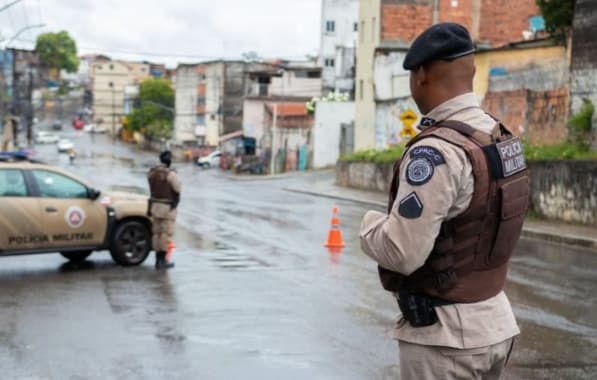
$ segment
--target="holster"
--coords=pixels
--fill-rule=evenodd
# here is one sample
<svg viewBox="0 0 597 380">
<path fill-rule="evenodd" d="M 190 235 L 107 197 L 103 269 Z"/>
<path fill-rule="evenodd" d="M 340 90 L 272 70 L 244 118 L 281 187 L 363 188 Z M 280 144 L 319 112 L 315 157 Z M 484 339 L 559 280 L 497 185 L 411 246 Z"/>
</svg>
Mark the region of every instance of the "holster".
<svg viewBox="0 0 597 380">
<path fill-rule="evenodd" d="M 402 290 L 399 292 L 398 305 L 405 319 L 414 327 L 423 327 L 430 326 L 436 323 L 438 319 L 435 309 L 436 306 L 451 304 L 451 302 L 439 300 L 425 295 L 412 293 L 406 290 Z"/>
</svg>

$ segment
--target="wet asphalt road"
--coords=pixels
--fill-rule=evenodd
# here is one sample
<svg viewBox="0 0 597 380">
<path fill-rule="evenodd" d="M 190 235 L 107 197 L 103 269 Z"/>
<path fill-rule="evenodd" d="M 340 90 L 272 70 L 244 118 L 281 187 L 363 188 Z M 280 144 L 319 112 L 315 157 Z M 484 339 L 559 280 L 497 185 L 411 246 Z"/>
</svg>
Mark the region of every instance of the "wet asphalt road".
<svg viewBox="0 0 597 380">
<path fill-rule="evenodd" d="M 186 163 L 177 166 L 184 185 L 176 233 L 175 270 L 161 274 L 153 270 L 153 256 L 140 267 L 122 268 L 113 264 L 107 251 L 93 254 L 85 264 L 72 268 L 59 254 L 2 258 L 0 269 L 0 379 L 397 379 L 397 345 L 388 337 L 398 311 L 393 300 L 379 285 L 374 264 L 358 250 L 358 226 L 366 207 L 338 201 L 346 248 L 341 255 L 330 255 L 323 247 L 334 200 L 286 192 L 280 189 L 299 181 L 314 181 L 330 173 L 324 172 L 281 179 L 245 181 L 234 180 L 216 170 L 202 170 Z M 589 379 L 597 377 L 597 317 L 596 312 L 597 252 L 523 239 L 511 266 L 507 290 L 522 330 L 507 377 L 513 379 Z M 155 155 L 120 144 L 113 145 L 107 136 L 96 136 L 91 143 L 88 135 L 69 132 L 80 154 L 73 166 L 51 146 L 39 147 L 38 154 L 50 163 L 66 167 L 101 189 L 146 189 L 146 169 L 155 162 Z"/>
</svg>

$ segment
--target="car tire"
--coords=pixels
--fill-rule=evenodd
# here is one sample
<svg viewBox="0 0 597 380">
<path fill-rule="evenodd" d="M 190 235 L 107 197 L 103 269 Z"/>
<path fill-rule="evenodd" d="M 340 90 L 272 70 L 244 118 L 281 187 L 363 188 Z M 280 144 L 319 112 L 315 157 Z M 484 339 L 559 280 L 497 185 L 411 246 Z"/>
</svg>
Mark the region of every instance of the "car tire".
<svg viewBox="0 0 597 380">
<path fill-rule="evenodd" d="M 130 220 L 121 223 L 117 226 L 112 238 L 110 253 L 115 262 L 123 266 L 133 266 L 142 264 L 149 254 L 151 247 L 151 233 L 149 227 L 144 223 L 134 220 Z"/>
<path fill-rule="evenodd" d="M 71 262 L 82 262 L 86 260 L 93 252 L 94 251 L 89 250 L 86 250 L 82 251 L 76 251 L 60 252 L 60 254 Z"/>
</svg>

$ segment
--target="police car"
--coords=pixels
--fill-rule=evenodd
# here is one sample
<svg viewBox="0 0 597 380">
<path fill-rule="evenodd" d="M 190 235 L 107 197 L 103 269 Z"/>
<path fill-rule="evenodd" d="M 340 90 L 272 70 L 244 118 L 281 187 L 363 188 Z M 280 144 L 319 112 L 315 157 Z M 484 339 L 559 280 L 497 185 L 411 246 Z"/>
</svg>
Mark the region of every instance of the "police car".
<svg viewBox="0 0 597 380">
<path fill-rule="evenodd" d="M 0 153 L 0 256 L 19 255 L 42 253 L 60 253 L 70 261 L 83 261 L 95 251 L 108 250 L 116 263 L 126 266 L 139 265 L 146 259 L 151 248 L 151 222 L 146 215 L 148 198 L 143 195 L 122 192 L 104 193 L 93 188 L 80 179 L 65 171 L 30 159 L 23 151 L 15 153 Z"/>
</svg>

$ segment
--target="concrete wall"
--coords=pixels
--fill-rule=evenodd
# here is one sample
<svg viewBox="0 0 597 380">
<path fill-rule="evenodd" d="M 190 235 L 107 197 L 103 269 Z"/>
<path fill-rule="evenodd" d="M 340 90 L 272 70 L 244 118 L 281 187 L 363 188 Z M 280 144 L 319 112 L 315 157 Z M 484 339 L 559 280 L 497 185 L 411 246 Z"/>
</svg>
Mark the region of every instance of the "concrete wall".
<svg viewBox="0 0 597 380">
<path fill-rule="evenodd" d="M 597 107 L 597 58 L 597 40 L 595 37 L 597 34 L 597 3 L 593 0 L 577 0 L 575 7 L 575 12 L 573 24 L 574 32 L 572 38 L 571 71 L 570 93 L 571 99 L 571 112 L 574 113 L 578 112 L 582 105 L 582 98 L 590 98 Z M 597 150 L 597 111 L 593 119 L 593 147 Z"/>
<path fill-rule="evenodd" d="M 247 137 L 251 137 L 256 138 L 256 141 L 259 152 L 262 148 L 265 118 L 265 100 L 259 99 L 245 99 L 243 109 L 244 107 L 243 116 L 243 134 Z M 258 151 L 256 155 L 260 155 Z"/>
<path fill-rule="evenodd" d="M 375 112 L 374 89 L 373 71 L 375 50 L 380 41 L 380 30 L 381 0 L 360 0 L 359 17 L 359 39 L 357 51 L 357 59 L 355 93 L 355 150 L 361 150 L 375 147 Z"/>
<path fill-rule="evenodd" d="M 284 96 L 307 97 L 315 97 L 321 95 L 322 83 L 321 77 L 315 78 L 297 77 L 297 74 L 295 70 L 284 70 L 284 71 L 281 77 L 273 77 L 269 89 L 270 96 Z"/>
<path fill-rule="evenodd" d="M 342 73 L 338 73 L 338 69 L 347 64 L 354 67 L 354 55 L 351 62 L 344 62 L 344 57 L 342 53 L 346 48 L 355 49 L 358 36 L 358 30 L 354 31 L 354 24 L 358 22 L 359 0 L 323 0 L 322 5 L 321 30 L 321 39 L 319 64 L 322 68 L 323 87 L 327 89 L 344 89 L 341 83 L 336 83 L 337 77 L 342 78 Z M 334 21 L 335 25 L 335 32 L 326 32 L 326 21 Z M 335 67 L 325 67 L 324 61 L 331 58 L 335 60 Z"/>
<path fill-rule="evenodd" d="M 375 135 L 376 141 L 375 145 L 376 149 L 387 149 L 390 145 L 395 145 L 401 142 L 401 138 L 400 133 L 405 126 L 400 119 L 400 115 L 408 109 L 416 113 L 418 117 L 413 126 L 417 126 L 417 122 L 421 117 L 414 101 L 411 97 L 407 97 L 384 102 L 377 102 L 376 109 L 376 128 Z"/>
<path fill-rule="evenodd" d="M 532 188 L 532 211 L 546 218 L 597 226 L 597 161 L 548 161 L 546 162 L 534 162 L 530 163 Z"/>
<path fill-rule="evenodd" d="M 482 100 L 490 88 L 490 75 L 491 69 L 500 68 L 505 70 L 512 75 L 519 75 L 531 77 L 522 84 L 527 83 L 528 88 L 537 90 L 546 88 L 545 84 L 557 79 L 561 82 L 566 80 L 567 53 L 565 47 L 561 46 L 542 46 L 530 48 L 518 48 L 494 50 L 490 51 L 482 51 L 475 54 L 475 58 L 476 72 L 474 80 L 474 91 Z M 564 83 L 553 83 L 548 86 L 554 88 L 564 85 Z M 495 77 L 491 85 L 498 86 L 500 79 Z M 551 70 L 554 75 L 552 78 L 544 75 Z M 494 92 L 499 90 L 496 86 L 493 90 Z M 516 89 L 524 87 L 519 85 Z"/>
<path fill-rule="evenodd" d="M 564 161 L 529 162 L 531 185 L 530 210 L 535 214 L 553 220 L 583 224 L 597 227 L 597 161 L 579 161 L 571 160 Z M 336 180 L 338 185 L 374 191 L 388 192 L 392 174 L 392 164 L 378 165 L 372 163 L 352 162 L 338 162 L 336 169 Z"/>
<path fill-rule="evenodd" d="M 394 165 L 378 165 L 373 163 L 363 162 L 345 162 L 339 161 L 336 166 L 336 181 L 337 185 L 354 188 L 368 190 L 384 192 L 389 192 L 389 185 L 391 181 L 393 173 L 392 169 Z"/>
<path fill-rule="evenodd" d="M 196 121 L 197 88 L 199 81 L 199 75 L 194 65 L 180 65 L 177 69 L 177 79 L 175 93 L 175 102 L 176 116 L 173 137 L 176 142 L 180 142 L 190 140 L 195 138 L 194 133 Z"/>
<path fill-rule="evenodd" d="M 354 102 L 319 102 L 316 109 L 315 116 L 315 123 L 313 131 L 313 164 L 314 168 L 320 168 L 334 165 L 338 159 L 340 154 L 340 145 L 341 124 L 346 124 L 354 122 Z"/>
<path fill-rule="evenodd" d="M 406 51 L 395 51 L 389 52 L 379 51 L 375 53 L 374 68 L 375 99 L 379 101 L 385 101 L 398 98 L 402 98 L 410 96 L 409 71 L 403 69 L 402 65 L 406 55 Z"/>
<path fill-rule="evenodd" d="M 217 146 L 219 142 L 219 137 L 221 132 L 223 119 L 219 113 L 223 92 L 224 80 L 223 82 L 224 71 L 223 73 L 224 66 L 222 62 L 214 62 L 206 64 L 206 106 L 205 110 L 206 114 L 205 118 L 206 128 L 206 145 L 213 146 Z M 177 77 L 177 84 L 179 80 Z"/>
</svg>

